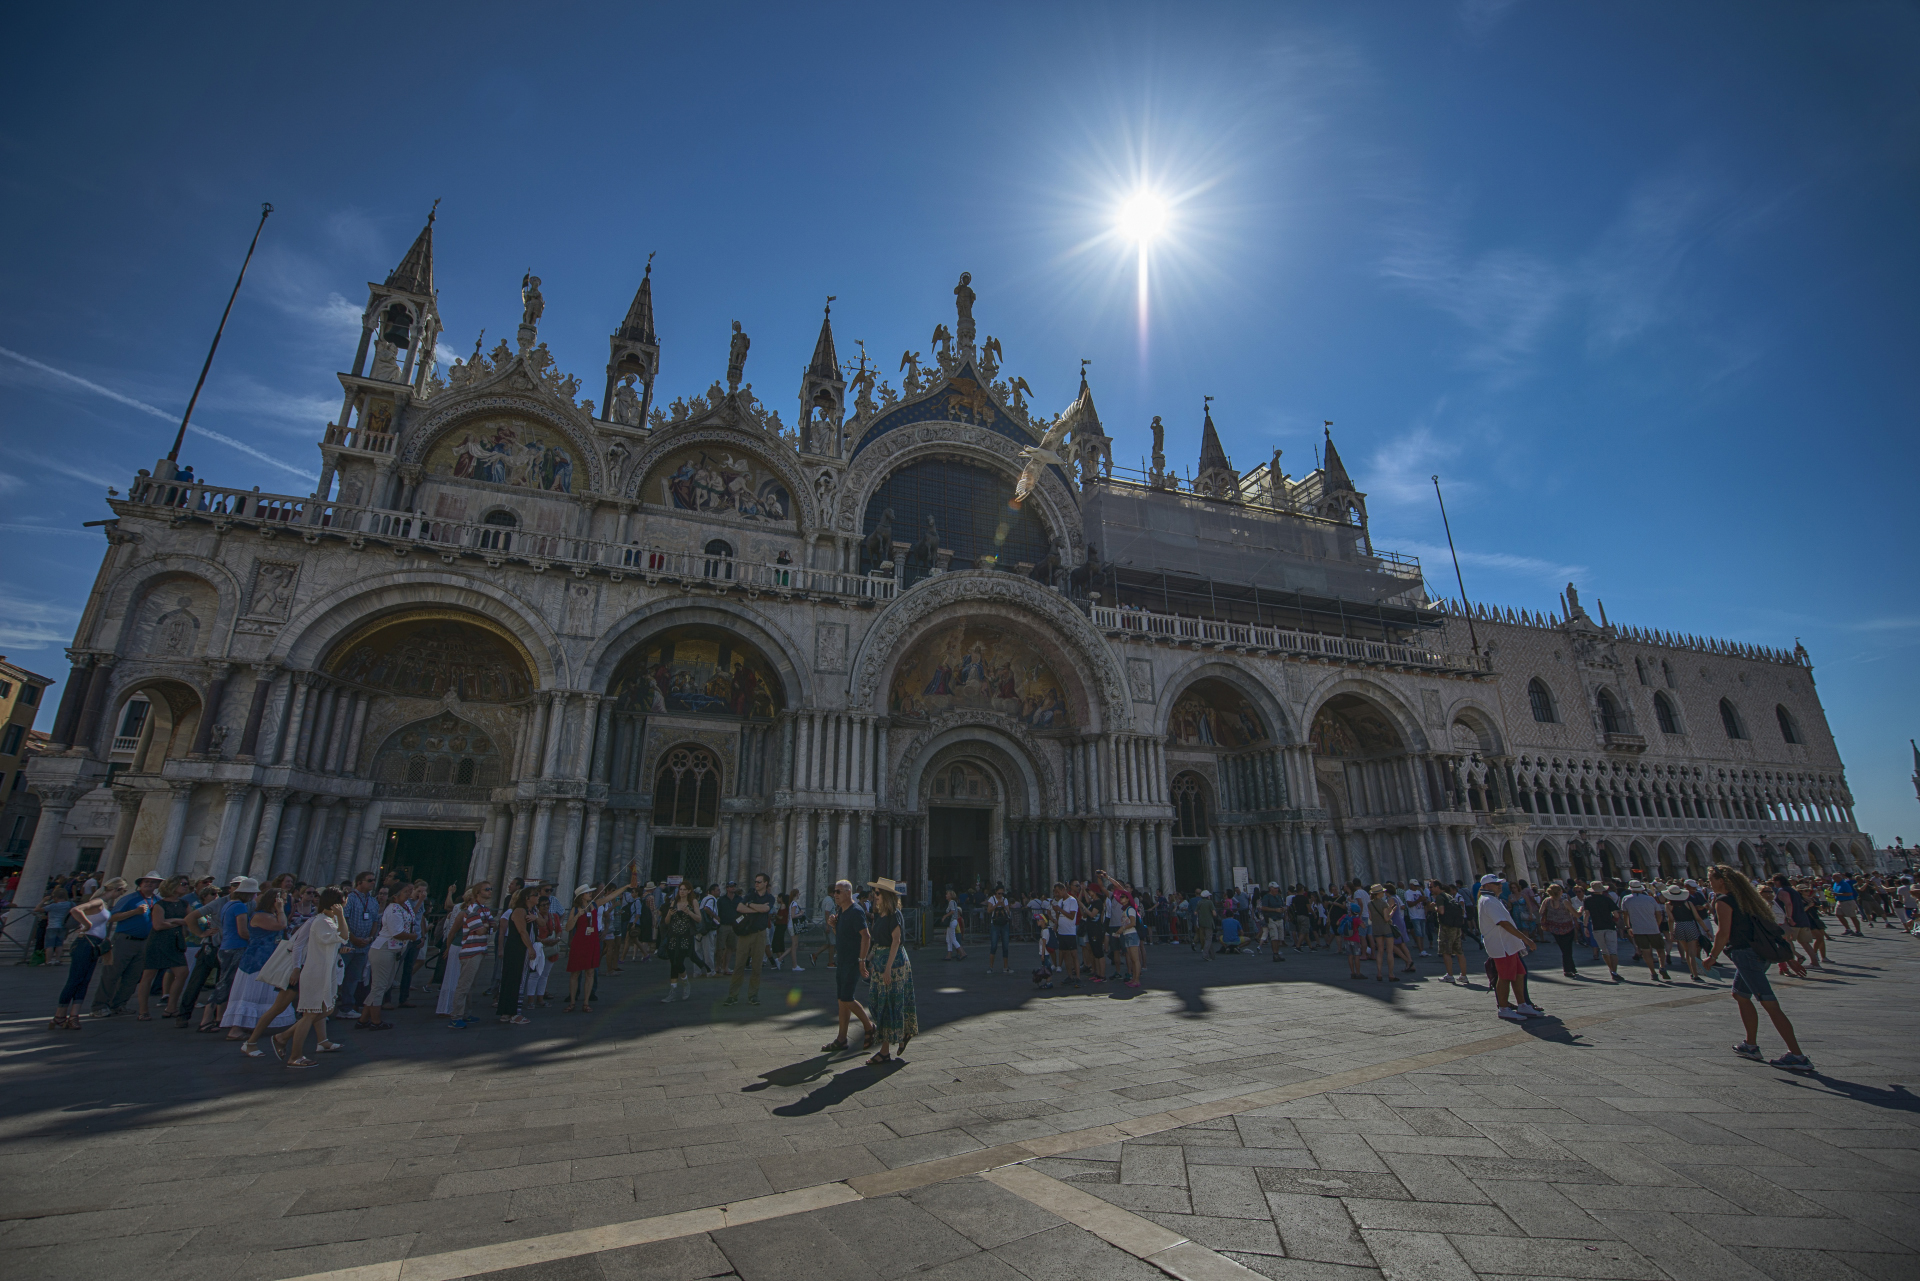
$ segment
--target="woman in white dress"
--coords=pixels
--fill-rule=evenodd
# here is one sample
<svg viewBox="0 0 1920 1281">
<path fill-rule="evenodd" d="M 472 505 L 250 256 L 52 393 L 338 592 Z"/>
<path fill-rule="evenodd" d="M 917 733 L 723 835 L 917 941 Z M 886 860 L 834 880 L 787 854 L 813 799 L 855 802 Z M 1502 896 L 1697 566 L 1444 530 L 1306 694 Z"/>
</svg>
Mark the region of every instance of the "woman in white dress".
<svg viewBox="0 0 1920 1281">
<path fill-rule="evenodd" d="M 339 1048 L 325 1038 L 324 1021 L 333 1004 L 341 980 L 336 968 L 344 935 L 344 894 L 331 887 L 319 893 L 317 914 L 303 927 L 304 951 L 297 982 L 299 1020 L 286 1035 L 286 1067 L 305 1069 L 317 1064 L 301 1052 L 308 1032 L 316 1032 L 319 1051 Z"/>
<path fill-rule="evenodd" d="M 259 978 L 259 971 L 273 953 L 287 929 L 282 890 L 270 889 L 260 892 L 250 915 L 248 945 L 236 962 L 237 974 L 220 1024 L 232 1030 L 228 1039 L 235 1039 L 236 1032 L 247 1032 L 241 1050 L 250 1057 L 262 1057 L 264 1053 L 253 1042 L 266 1027 L 290 1027 L 296 1018 L 290 1004 L 278 1005 L 279 990 Z M 271 1013 L 271 1022 L 262 1022 Z"/>
</svg>

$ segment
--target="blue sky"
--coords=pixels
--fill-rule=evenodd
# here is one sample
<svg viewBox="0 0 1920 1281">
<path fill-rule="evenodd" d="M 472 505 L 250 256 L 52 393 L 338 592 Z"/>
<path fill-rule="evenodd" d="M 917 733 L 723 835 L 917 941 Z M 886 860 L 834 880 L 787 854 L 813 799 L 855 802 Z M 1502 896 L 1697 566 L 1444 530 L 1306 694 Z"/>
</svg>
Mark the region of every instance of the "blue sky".
<svg viewBox="0 0 1920 1281">
<path fill-rule="evenodd" d="M 277 206 L 197 414 L 185 459 L 216 483 L 307 493 L 370 280 L 385 276 L 438 196 L 437 268 L 449 356 L 511 334 L 524 269 L 544 277 L 544 339 L 597 399 L 606 344 L 654 250 L 665 400 L 723 376 L 730 319 L 754 337 L 747 379 L 788 418 L 827 293 L 844 355 L 862 338 L 888 371 L 947 319 L 957 272 L 973 271 L 979 321 L 1049 410 L 1065 405 L 1084 357 L 1120 462 L 1138 466 L 1153 413 L 1166 418 L 1170 458 L 1191 467 L 1207 393 L 1229 453 L 1245 468 L 1283 447 L 1288 470 L 1307 471 L 1325 418 L 1370 502 L 1377 544 L 1420 554 L 1436 587 L 1451 584 L 1428 475 L 1441 473 L 1473 597 L 1546 611 L 1570 577 L 1617 621 L 1808 650 L 1868 831 L 1920 840 L 1907 739 L 1920 732 L 1920 599 L 1913 567 L 1920 276 L 1920 12 L 1910 5 L 1472 3 L 781 8 L 663 10 L 499 7 L 40 7 L 15 14 L 0 89 L 7 254 L 1 263 L 0 652 L 53 676 L 98 564 L 103 491 L 165 451 L 263 199 Z M 1174 200 L 1173 226 L 1154 253 L 1143 329 L 1131 251 L 1104 236 L 1117 200 L 1144 176 Z"/>
</svg>

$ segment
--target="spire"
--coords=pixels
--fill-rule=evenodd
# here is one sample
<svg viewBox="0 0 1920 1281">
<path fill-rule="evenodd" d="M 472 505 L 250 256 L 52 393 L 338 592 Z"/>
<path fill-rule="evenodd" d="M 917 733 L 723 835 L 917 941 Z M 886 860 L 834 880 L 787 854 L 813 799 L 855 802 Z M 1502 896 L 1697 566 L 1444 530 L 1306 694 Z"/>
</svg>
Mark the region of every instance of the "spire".
<svg viewBox="0 0 1920 1281">
<path fill-rule="evenodd" d="M 1323 492 L 1352 491 L 1354 487 L 1331 439 L 1329 422 L 1325 427 L 1325 452 Z"/>
<path fill-rule="evenodd" d="M 650 277 L 652 260 L 654 255 L 650 253 L 642 281 L 617 336 L 630 341 L 650 345 L 657 345 Z"/>
<path fill-rule="evenodd" d="M 1230 465 L 1220 441 L 1210 411 L 1211 396 L 1205 396 L 1204 401 L 1204 420 L 1198 473 L 1203 474 L 1216 469 L 1227 469 Z"/>
<path fill-rule="evenodd" d="M 835 296 L 829 296 L 824 310 L 822 323 L 813 356 L 808 369 L 809 376 L 830 381 L 839 378 L 839 367 L 831 327 L 831 302 L 835 300 Z"/>
<path fill-rule="evenodd" d="M 425 225 L 400 263 L 385 281 L 386 287 L 417 295 L 430 297 L 434 294 L 432 255 L 432 229 L 437 213 L 437 198 Z"/>
</svg>

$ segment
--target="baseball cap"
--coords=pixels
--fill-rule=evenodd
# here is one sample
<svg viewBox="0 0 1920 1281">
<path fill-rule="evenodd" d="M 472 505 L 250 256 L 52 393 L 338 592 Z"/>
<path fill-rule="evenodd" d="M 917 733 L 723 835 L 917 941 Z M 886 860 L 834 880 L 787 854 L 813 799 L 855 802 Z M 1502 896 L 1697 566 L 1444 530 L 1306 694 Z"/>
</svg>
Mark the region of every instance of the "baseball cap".
<svg viewBox="0 0 1920 1281">
<path fill-rule="evenodd" d="M 1504 877 L 1496 873 L 1489 873 L 1480 877 L 1479 884 L 1481 888 L 1504 883 Z"/>
</svg>

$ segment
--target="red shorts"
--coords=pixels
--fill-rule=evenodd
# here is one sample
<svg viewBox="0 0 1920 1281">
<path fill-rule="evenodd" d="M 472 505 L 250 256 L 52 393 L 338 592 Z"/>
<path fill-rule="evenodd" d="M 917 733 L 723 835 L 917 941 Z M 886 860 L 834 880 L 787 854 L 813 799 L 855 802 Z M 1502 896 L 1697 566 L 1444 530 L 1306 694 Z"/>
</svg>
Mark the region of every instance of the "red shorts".
<svg viewBox="0 0 1920 1281">
<path fill-rule="evenodd" d="M 1517 953 L 1493 958 L 1497 978 L 1505 980 L 1517 980 L 1526 977 L 1527 972 L 1523 954 Z"/>
</svg>

